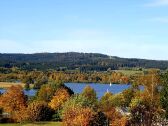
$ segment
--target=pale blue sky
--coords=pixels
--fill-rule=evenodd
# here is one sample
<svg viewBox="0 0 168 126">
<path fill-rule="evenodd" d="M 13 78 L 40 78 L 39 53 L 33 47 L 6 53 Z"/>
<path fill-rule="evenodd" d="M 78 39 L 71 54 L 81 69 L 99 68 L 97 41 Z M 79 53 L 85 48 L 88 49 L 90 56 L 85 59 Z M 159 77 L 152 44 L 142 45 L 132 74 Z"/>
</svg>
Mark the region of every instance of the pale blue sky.
<svg viewBox="0 0 168 126">
<path fill-rule="evenodd" d="M 114 56 L 139 58 L 158 59 L 168 60 L 168 0 L 0 0 L 0 53 L 25 53 L 48 52 L 67 52 L 71 51 L 80 52 L 85 52 L 102 53 Z"/>
</svg>

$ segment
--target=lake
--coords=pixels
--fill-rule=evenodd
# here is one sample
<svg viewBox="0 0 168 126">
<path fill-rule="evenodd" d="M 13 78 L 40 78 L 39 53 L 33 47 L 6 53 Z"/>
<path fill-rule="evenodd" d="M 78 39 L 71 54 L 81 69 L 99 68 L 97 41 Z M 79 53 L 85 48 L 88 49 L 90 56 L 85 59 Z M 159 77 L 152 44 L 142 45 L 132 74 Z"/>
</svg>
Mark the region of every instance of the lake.
<svg viewBox="0 0 168 126">
<path fill-rule="evenodd" d="M 104 93 L 108 91 L 113 93 L 114 94 L 122 92 L 124 90 L 129 88 L 130 86 L 131 88 L 131 85 L 123 84 L 111 84 L 111 87 L 110 84 L 106 84 L 92 83 L 87 83 L 89 84 L 83 83 L 65 83 L 66 86 L 70 88 L 75 92 L 73 93 L 81 93 L 84 88 L 88 85 L 92 87 L 96 92 L 97 93 L 97 97 L 100 98 L 104 95 Z M 33 89 L 29 90 L 24 90 L 24 93 L 29 96 L 34 96 L 36 94 L 37 90 Z M 4 93 L 5 91 L 5 89 L 0 89 L 0 92 Z M 142 90 L 142 87 L 141 88 Z"/>
<path fill-rule="evenodd" d="M 66 86 L 70 88 L 76 93 L 81 93 L 84 88 L 88 85 L 92 87 L 96 92 L 97 93 L 97 97 L 100 98 L 104 95 L 104 93 L 108 91 L 114 93 L 112 94 L 116 94 L 122 92 L 124 90 L 129 88 L 130 86 L 131 88 L 131 85 L 123 84 L 111 84 L 111 87 L 110 84 L 106 84 L 92 83 L 87 84 L 85 83 L 65 83 Z"/>
</svg>

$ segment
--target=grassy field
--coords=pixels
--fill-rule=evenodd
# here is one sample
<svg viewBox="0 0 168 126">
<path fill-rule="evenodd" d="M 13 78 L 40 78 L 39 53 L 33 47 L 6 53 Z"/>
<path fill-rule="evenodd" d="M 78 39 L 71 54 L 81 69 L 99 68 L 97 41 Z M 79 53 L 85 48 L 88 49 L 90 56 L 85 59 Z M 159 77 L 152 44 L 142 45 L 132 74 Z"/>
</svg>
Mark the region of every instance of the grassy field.
<svg viewBox="0 0 168 126">
<path fill-rule="evenodd" d="M 128 76 L 136 74 L 142 74 L 144 72 L 142 71 L 130 70 L 115 70 L 115 72 L 119 72 L 123 73 L 123 74 Z"/>
<path fill-rule="evenodd" d="M 8 88 L 12 86 L 13 85 L 21 85 L 23 88 L 25 84 L 23 83 L 19 83 L 5 82 L 0 82 L 0 88 Z M 34 87 L 32 86 L 34 85 L 30 84 L 30 88 Z"/>
<path fill-rule="evenodd" d="M 8 124 L 0 124 L 0 126 L 61 126 L 62 123 L 60 122 L 39 122 L 35 123 L 27 123 L 23 124 L 17 123 L 19 124 L 14 123 Z"/>
</svg>

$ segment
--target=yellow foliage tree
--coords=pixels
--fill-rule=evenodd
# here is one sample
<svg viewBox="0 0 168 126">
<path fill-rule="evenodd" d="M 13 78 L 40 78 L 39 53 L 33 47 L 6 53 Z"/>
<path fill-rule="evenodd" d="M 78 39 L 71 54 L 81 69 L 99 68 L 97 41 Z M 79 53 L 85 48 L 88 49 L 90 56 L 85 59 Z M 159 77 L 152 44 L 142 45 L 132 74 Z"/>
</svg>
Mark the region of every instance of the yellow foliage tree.
<svg viewBox="0 0 168 126">
<path fill-rule="evenodd" d="M 15 120 L 14 121 L 18 122 L 18 121 L 20 122 L 24 116 L 25 113 L 22 111 L 25 110 L 27 106 L 26 101 L 26 96 L 25 96 L 21 86 L 13 86 L 9 88 L 8 88 L 6 92 L 0 96 L 0 107 L 2 107 L 4 111 L 9 113 L 11 118 Z"/>
<path fill-rule="evenodd" d="M 49 101 L 49 105 L 52 109 L 56 110 L 60 108 L 63 104 L 63 103 L 69 99 L 70 97 L 70 95 L 68 91 L 64 88 L 62 88 L 58 89 L 55 93 L 55 95 L 54 95 L 52 100 L 51 101 L 50 103 Z"/>
<path fill-rule="evenodd" d="M 88 126 L 90 122 L 91 121 L 94 114 L 92 110 L 93 109 L 87 108 L 83 108 L 80 106 L 74 106 L 73 108 L 69 109 L 70 110 L 64 112 L 63 115 L 63 124 L 66 126 Z"/>
<path fill-rule="evenodd" d="M 112 124 L 110 125 L 113 126 L 128 126 L 128 121 L 127 117 L 124 117 L 114 120 Z"/>
</svg>

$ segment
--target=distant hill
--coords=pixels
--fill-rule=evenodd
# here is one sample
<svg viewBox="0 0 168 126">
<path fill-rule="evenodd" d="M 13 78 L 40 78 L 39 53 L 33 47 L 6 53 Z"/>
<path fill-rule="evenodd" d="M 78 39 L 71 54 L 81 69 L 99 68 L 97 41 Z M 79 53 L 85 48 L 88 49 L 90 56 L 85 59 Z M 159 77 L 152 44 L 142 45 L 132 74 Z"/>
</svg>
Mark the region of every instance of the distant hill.
<svg viewBox="0 0 168 126">
<path fill-rule="evenodd" d="M 82 71 L 92 70 L 101 71 L 105 71 L 109 68 L 116 70 L 122 67 L 126 67 L 130 68 L 134 67 L 149 68 L 156 68 L 163 69 L 163 70 L 168 68 L 168 61 L 150 60 L 143 59 L 129 58 L 123 58 L 101 54 L 95 53 L 85 53 L 69 52 L 67 53 L 45 53 L 25 54 L 0 54 L 0 67 L 6 67 L 8 68 L 16 66 L 22 69 L 30 70 L 34 69 L 41 70 L 55 69 L 56 70 L 63 70 L 67 69 L 70 70 L 79 69 Z"/>
</svg>

